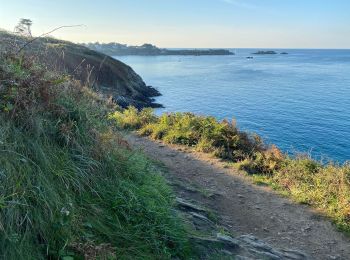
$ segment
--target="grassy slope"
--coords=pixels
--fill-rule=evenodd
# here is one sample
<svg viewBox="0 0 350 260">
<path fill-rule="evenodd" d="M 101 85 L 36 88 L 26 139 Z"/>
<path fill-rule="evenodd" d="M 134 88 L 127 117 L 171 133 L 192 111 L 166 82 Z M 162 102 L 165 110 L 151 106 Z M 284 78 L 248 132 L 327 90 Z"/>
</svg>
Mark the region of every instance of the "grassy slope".
<svg viewBox="0 0 350 260">
<path fill-rule="evenodd" d="M 157 118 L 149 108 L 140 112 L 132 107 L 126 110 L 113 113 L 110 117 L 114 119 L 120 128 L 139 129 L 140 134 L 150 136 L 155 139 L 160 139 L 166 142 L 193 146 L 199 151 L 211 153 L 220 158 L 226 159 L 237 167 L 250 173 L 257 182 L 268 184 L 299 202 L 311 205 L 327 214 L 337 225 L 342 230 L 350 234 L 350 164 L 339 165 L 332 163 L 325 165 L 304 156 L 300 156 L 293 158 L 283 154 L 274 146 L 265 145 L 258 136 L 239 131 L 235 125 L 226 121 L 218 122 L 214 117 L 197 116 L 190 113 L 178 113 L 164 114 Z"/>
<path fill-rule="evenodd" d="M 121 95 L 134 101 L 135 105 L 142 106 L 152 106 L 153 96 L 159 95 L 158 91 L 151 87 L 147 86 L 139 75 L 135 73 L 133 69 L 125 64 L 104 54 L 91 50 L 83 46 L 66 41 L 59 40 L 52 38 L 39 38 L 26 47 L 23 51 L 30 55 L 34 55 L 40 59 L 42 64 L 44 64 L 51 70 L 58 70 L 69 74 L 82 81 L 86 84 L 92 85 L 107 95 L 117 96 Z M 29 39 L 0 30 L 0 51 L 22 47 Z"/>
<path fill-rule="evenodd" d="M 184 257 L 187 253 L 187 244 L 181 224 L 172 209 L 173 200 L 171 192 L 152 164 L 141 154 L 130 150 L 107 120 L 106 115 L 111 111 L 107 104 L 91 91 L 65 76 L 48 71 L 33 61 L 33 57 L 19 57 L 1 55 L 0 63 L 0 259 L 41 259 L 73 256 L 78 258 L 86 253 L 95 256 L 123 259 L 166 259 L 173 256 Z"/>
</svg>

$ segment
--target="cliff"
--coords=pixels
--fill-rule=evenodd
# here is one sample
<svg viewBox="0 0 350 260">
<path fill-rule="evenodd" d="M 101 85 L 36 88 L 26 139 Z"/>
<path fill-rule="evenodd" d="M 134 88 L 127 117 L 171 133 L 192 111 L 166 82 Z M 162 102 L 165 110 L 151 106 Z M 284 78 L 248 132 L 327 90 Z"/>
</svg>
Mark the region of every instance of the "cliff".
<svg viewBox="0 0 350 260">
<path fill-rule="evenodd" d="M 153 97 L 161 95 L 155 88 L 146 85 L 140 76 L 129 66 L 121 62 L 106 55 L 83 46 L 66 41 L 59 40 L 51 38 L 39 38 L 23 49 L 25 53 L 33 55 L 40 58 L 41 62 L 46 65 L 49 69 L 66 73 L 81 81 L 85 84 L 89 85 L 97 91 L 105 95 L 110 95 L 116 100 L 123 100 L 121 106 L 133 105 L 139 108 L 146 107 L 158 107 L 162 105 L 154 103 Z M 19 48 L 26 43 L 28 39 L 14 35 L 4 31 L 0 31 L 0 49 L 5 50 L 11 48 L 15 45 Z"/>
</svg>

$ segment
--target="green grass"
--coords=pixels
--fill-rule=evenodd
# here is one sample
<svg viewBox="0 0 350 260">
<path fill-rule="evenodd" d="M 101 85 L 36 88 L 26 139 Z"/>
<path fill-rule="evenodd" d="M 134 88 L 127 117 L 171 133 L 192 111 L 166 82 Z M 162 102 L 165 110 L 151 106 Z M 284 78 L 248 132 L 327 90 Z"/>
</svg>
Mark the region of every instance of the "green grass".
<svg viewBox="0 0 350 260">
<path fill-rule="evenodd" d="M 186 258 L 190 253 L 186 236 L 181 220 L 173 210 L 173 194 L 155 167 L 143 154 L 130 150 L 118 133 L 106 119 L 111 107 L 94 93 L 65 76 L 47 71 L 34 62 L 32 57 L 16 57 L 3 55 L 0 59 L 0 259 L 9 259 L 82 259 L 84 254 L 91 251 L 96 257 L 114 259 L 169 259 L 173 257 Z"/>
<path fill-rule="evenodd" d="M 282 153 L 275 145 L 266 145 L 259 136 L 241 131 L 237 128 L 235 122 L 219 121 L 212 117 L 195 115 L 191 113 L 174 113 L 164 114 L 158 117 L 154 115 L 151 109 L 147 109 L 140 111 L 131 107 L 123 111 L 117 110 L 108 117 L 115 122 L 118 127 L 125 129 L 137 129 L 139 134 L 162 140 L 167 143 L 181 144 L 193 147 L 198 151 L 210 153 L 227 161 L 229 165 L 233 165 L 239 169 L 247 172 L 257 184 L 270 186 L 298 202 L 310 205 L 320 210 L 331 218 L 341 230 L 350 233 L 350 163 L 341 165 L 334 163 L 323 164 L 304 156 L 291 157 Z"/>
</svg>

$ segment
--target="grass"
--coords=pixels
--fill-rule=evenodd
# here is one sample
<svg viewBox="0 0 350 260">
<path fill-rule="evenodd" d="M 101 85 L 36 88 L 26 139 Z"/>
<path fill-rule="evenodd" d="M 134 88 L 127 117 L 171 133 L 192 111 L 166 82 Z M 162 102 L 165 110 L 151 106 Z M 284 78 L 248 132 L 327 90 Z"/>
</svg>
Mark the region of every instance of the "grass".
<svg viewBox="0 0 350 260">
<path fill-rule="evenodd" d="M 93 92 L 67 76 L 51 72 L 35 62 L 33 57 L 6 55 L 2 53 L 0 59 L 0 259 L 82 259 L 88 257 L 106 259 L 155 259 L 186 258 L 190 253 L 186 236 L 181 220 L 173 211 L 173 194 L 155 167 L 143 154 L 131 150 L 107 119 L 108 115 L 113 107 Z"/>
<path fill-rule="evenodd" d="M 108 116 L 120 128 L 138 130 L 139 134 L 163 141 L 167 143 L 180 144 L 193 147 L 198 151 L 210 153 L 249 173 L 258 184 L 266 184 L 299 202 L 310 205 L 322 211 L 332 219 L 339 229 L 350 234 L 350 163 L 341 165 L 331 162 L 327 164 L 323 164 L 308 157 L 300 156 L 292 157 L 281 152 L 276 146 L 264 144 L 263 140 L 257 135 L 240 131 L 234 122 L 230 123 L 226 120 L 220 122 L 213 117 L 195 115 L 191 113 L 171 113 L 155 116 L 151 109 L 138 110 L 132 107 L 122 111 L 118 110 Z"/>
</svg>

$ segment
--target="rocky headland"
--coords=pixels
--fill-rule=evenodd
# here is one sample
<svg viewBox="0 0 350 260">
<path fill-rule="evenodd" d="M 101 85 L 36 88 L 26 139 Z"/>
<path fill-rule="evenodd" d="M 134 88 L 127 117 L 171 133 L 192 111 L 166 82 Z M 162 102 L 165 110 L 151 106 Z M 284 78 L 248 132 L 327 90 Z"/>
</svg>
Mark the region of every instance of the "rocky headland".
<svg viewBox="0 0 350 260">
<path fill-rule="evenodd" d="M 88 43 L 82 45 L 92 50 L 101 52 L 108 55 L 113 56 L 140 55 L 138 56 L 159 56 L 180 55 L 191 56 L 214 55 L 234 55 L 234 53 L 228 50 L 224 49 L 172 49 L 158 48 L 157 46 L 150 44 L 144 44 L 140 46 L 129 46 L 124 44 L 114 43 Z"/>
<path fill-rule="evenodd" d="M 119 101 L 122 107 L 126 107 L 132 105 L 138 108 L 149 107 L 162 107 L 154 102 L 154 97 L 161 95 L 154 87 L 147 86 L 140 76 L 129 66 L 120 61 L 113 58 L 102 53 L 74 43 L 51 38 L 39 38 L 23 49 L 25 53 L 39 57 L 42 63 L 46 65 L 48 69 L 61 71 L 90 86 L 99 93 L 107 96 L 111 96 L 114 100 Z M 14 35 L 5 31 L 0 31 L 0 50 L 12 49 L 14 44 L 20 47 L 25 45 L 28 39 Z"/>
</svg>

